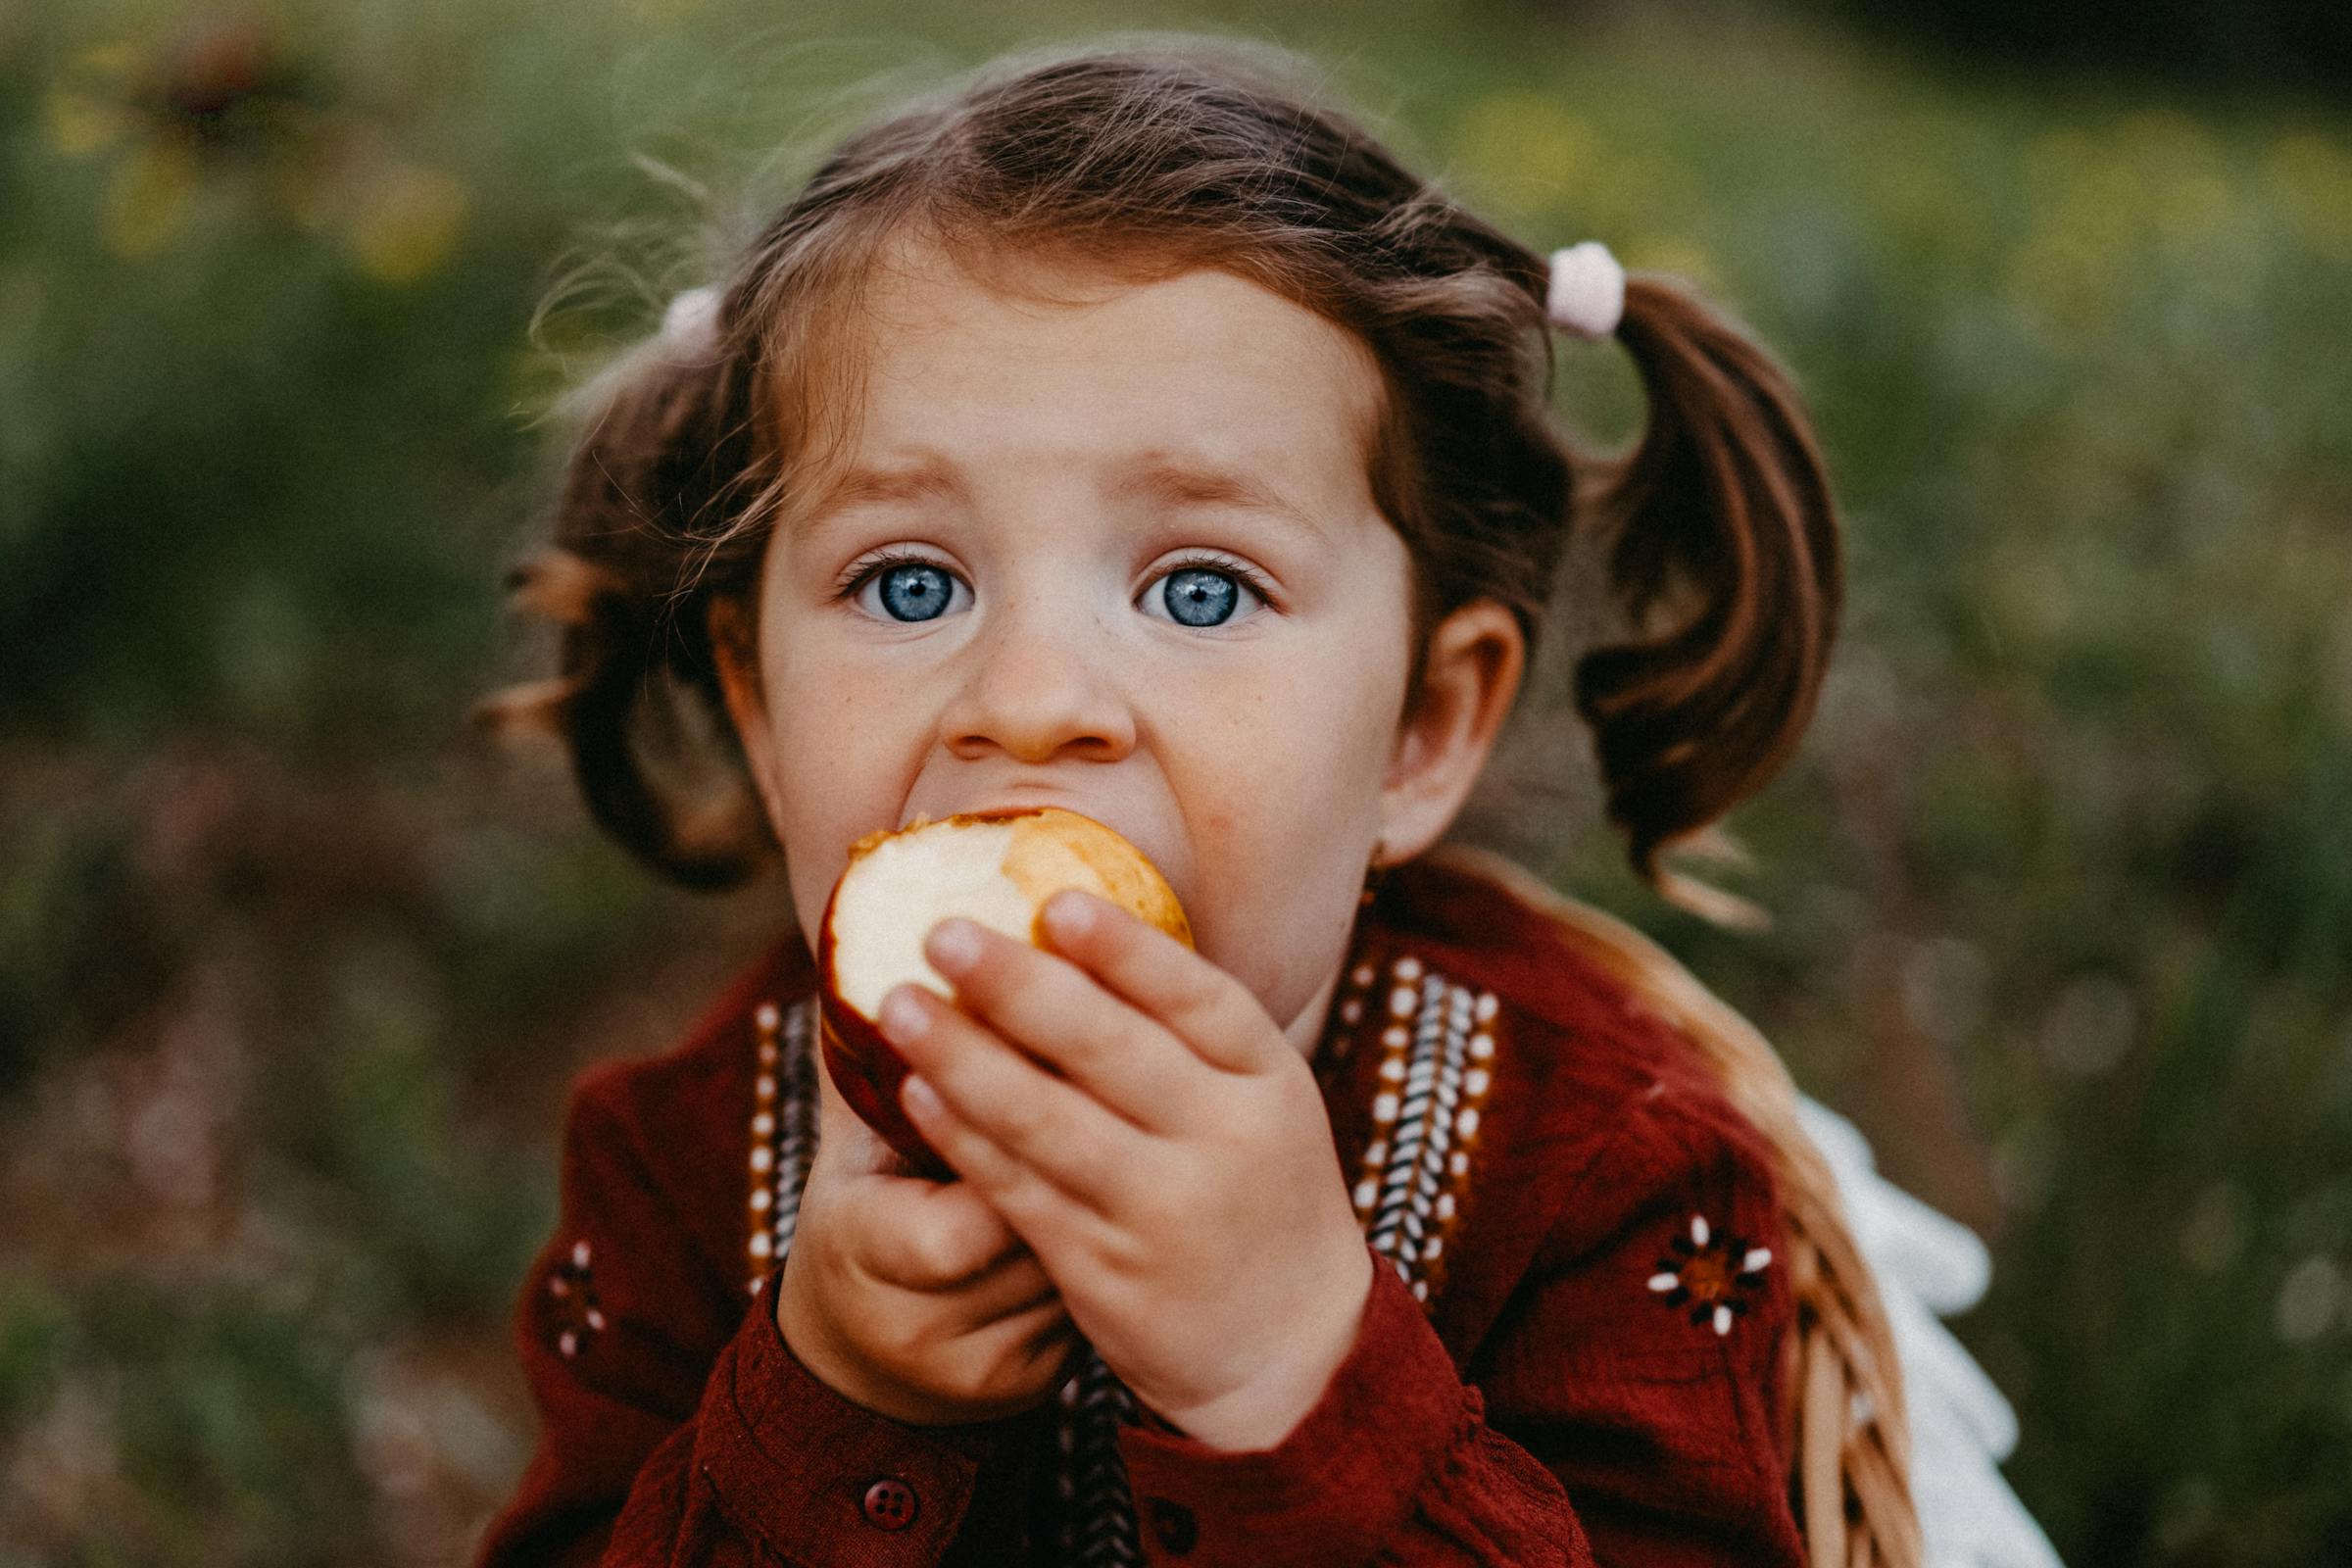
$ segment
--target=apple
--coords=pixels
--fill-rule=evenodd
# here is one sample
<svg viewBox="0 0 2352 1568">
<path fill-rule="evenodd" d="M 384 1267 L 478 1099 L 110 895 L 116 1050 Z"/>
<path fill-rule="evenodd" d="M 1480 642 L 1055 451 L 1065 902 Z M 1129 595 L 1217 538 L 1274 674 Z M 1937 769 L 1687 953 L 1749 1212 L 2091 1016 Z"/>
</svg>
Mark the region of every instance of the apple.
<svg viewBox="0 0 2352 1568">
<path fill-rule="evenodd" d="M 845 1102 L 922 1176 L 949 1181 L 955 1173 L 912 1126 L 900 1105 L 900 1087 L 910 1068 L 875 1023 L 884 998 L 899 984 L 914 982 L 952 999 L 953 988 L 924 957 L 924 943 L 938 921 L 956 915 L 1049 951 L 1041 907 L 1054 893 L 1072 887 L 1102 896 L 1191 946 L 1190 924 L 1171 887 L 1151 860 L 1122 835 L 1092 817 L 1054 806 L 980 809 L 934 819 L 919 816 L 902 829 L 875 831 L 858 840 L 824 908 L 816 951 L 822 1061 Z"/>
</svg>

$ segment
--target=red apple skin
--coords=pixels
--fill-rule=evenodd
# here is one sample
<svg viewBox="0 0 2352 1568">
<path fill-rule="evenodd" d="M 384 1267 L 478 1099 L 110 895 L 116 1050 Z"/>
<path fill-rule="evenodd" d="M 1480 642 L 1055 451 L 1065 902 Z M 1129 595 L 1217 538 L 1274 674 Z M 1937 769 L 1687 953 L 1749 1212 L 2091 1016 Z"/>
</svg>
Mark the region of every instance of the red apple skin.
<svg viewBox="0 0 2352 1568">
<path fill-rule="evenodd" d="M 956 1173 L 913 1126 L 903 1110 L 899 1090 L 912 1068 L 872 1023 L 837 996 L 832 984 L 833 904 L 840 890 L 838 881 L 821 919 L 817 956 L 820 1058 L 846 1103 L 923 1178 L 942 1182 L 956 1179 Z"/>
</svg>

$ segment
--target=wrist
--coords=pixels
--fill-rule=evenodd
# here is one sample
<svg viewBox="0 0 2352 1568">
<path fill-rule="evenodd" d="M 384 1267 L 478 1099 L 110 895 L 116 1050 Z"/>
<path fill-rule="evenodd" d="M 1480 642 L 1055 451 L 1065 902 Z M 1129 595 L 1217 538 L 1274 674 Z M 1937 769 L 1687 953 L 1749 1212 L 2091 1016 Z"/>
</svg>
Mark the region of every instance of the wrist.
<svg viewBox="0 0 2352 1568">
<path fill-rule="evenodd" d="M 813 1304 L 801 1298 L 794 1286 L 795 1277 L 788 1261 L 779 1277 L 772 1309 L 778 1331 L 790 1352 L 810 1374 L 846 1397 L 861 1404 L 867 1403 L 858 1386 L 859 1381 L 849 1373 L 847 1358 L 839 1353 L 838 1341 L 830 1334 L 821 1312 L 814 1309 Z"/>
<path fill-rule="evenodd" d="M 1337 1313 L 1323 1339 L 1301 1350 L 1287 1350 L 1273 1360 L 1274 1372 L 1215 1399 L 1171 1415 L 1150 1412 L 1180 1434 L 1219 1451 L 1257 1452 L 1278 1447 L 1321 1401 L 1359 1339 L 1377 1265 L 1366 1250 L 1364 1273 L 1351 1308 Z"/>
<path fill-rule="evenodd" d="M 817 1302 L 801 1295 L 789 1258 L 779 1277 L 774 1308 L 777 1326 L 788 1349 L 808 1373 L 850 1401 L 874 1412 L 911 1424 L 917 1419 L 908 1404 L 866 1374 L 859 1359 L 850 1350 Z"/>
</svg>

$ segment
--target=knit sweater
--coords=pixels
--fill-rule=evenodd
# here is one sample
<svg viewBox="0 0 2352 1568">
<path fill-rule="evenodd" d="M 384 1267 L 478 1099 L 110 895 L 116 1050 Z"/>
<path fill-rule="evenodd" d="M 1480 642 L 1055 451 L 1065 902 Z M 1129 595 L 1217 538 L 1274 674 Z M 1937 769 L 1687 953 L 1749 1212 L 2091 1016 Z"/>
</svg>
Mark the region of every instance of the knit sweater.
<svg viewBox="0 0 2352 1568">
<path fill-rule="evenodd" d="M 1315 1404 L 1275 1447 L 1245 1453 L 1213 1449 L 1143 1411 L 1092 1350 L 1058 1393 L 1022 1414 L 960 1426 L 913 1426 L 858 1405 L 797 1360 L 770 1310 L 815 1132 L 810 954 L 797 932 L 760 956 L 666 1054 L 593 1065 L 573 1084 L 563 1137 L 560 1224 L 524 1280 L 513 1330 L 542 1424 L 526 1472 L 479 1544 L 476 1564 L 796 1565 L 800 1568 L 1146 1561 L 1199 1568 L 1366 1565 L 1798 1564 L 1780 1387 L 1792 1311 L 1770 1152 L 1688 1041 L 1582 955 L 1551 917 L 1443 851 L 1395 869 L 1359 918 L 1313 1065 L 1376 1268 L 1356 1340 Z"/>
</svg>

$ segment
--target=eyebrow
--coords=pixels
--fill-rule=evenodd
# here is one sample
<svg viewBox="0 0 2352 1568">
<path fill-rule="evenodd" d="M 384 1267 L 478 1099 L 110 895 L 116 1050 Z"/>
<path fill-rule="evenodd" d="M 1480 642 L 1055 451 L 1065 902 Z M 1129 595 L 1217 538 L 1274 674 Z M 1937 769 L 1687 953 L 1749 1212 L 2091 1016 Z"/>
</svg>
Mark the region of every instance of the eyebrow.
<svg viewBox="0 0 2352 1568">
<path fill-rule="evenodd" d="M 899 468 L 853 467 L 842 473 L 810 513 L 814 515 L 860 504 L 923 500 L 936 498 L 955 499 L 964 496 L 964 487 L 955 470 L 935 457 L 927 457 L 910 466 Z"/>
<path fill-rule="evenodd" d="M 1258 512 L 1291 522 L 1321 542 L 1330 543 L 1327 531 L 1315 517 L 1256 476 L 1231 468 L 1186 462 L 1169 454 L 1154 452 L 1124 467 L 1112 493 L 1122 498 L 1137 497 L 1176 505 L 1224 506 Z"/>
<path fill-rule="evenodd" d="M 1114 500 L 1142 499 L 1176 506 L 1230 507 L 1256 512 L 1292 523 L 1320 542 L 1330 543 L 1328 529 L 1310 513 L 1295 504 L 1271 485 L 1247 472 L 1154 449 L 1120 466 L 1108 492 Z M 853 505 L 966 498 L 967 489 L 955 467 L 933 453 L 901 467 L 855 466 L 845 471 L 808 514 L 812 518 Z"/>
</svg>

